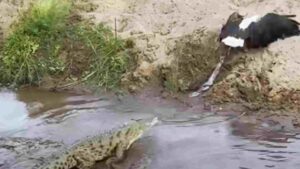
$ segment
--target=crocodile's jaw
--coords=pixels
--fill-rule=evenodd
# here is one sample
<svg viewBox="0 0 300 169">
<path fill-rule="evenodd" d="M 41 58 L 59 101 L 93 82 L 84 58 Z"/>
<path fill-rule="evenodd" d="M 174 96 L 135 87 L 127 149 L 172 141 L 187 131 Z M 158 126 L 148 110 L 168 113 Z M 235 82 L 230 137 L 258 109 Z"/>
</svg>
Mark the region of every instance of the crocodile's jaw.
<svg viewBox="0 0 300 169">
<path fill-rule="evenodd" d="M 125 133 L 127 133 L 126 135 L 128 142 L 127 149 L 137 140 L 142 137 L 143 133 L 147 130 L 151 128 L 153 126 L 158 123 L 158 118 L 156 117 L 149 122 L 138 122 L 134 124 L 128 128 L 126 129 L 130 130 Z"/>
<path fill-rule="evenodd" d="M 129 144 L 128 144 L 126 149 L 129 149 L 132 144 L 144 134 L 142 133 L 141 133 L 134 138 L 129 141 Z"/>
</svg>

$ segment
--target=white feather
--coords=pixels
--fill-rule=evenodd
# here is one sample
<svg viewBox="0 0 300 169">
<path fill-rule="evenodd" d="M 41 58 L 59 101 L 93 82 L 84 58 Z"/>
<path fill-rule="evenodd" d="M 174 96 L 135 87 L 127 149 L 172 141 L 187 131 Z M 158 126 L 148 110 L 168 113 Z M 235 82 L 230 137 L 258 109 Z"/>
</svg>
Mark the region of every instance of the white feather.
<svg viewBox="0 0 300 169">
<path fill-rule="evenodd" d="M 258 22 L 259 21 L 261 17 L 258 15 L 254 15 L 256 16 L 251 16 L 253 17 L 243 19 L 241 23 L 239 24 L 239 28 L 243 30 L 246 30 L 244 29 L 248 28 L 249 25 L 254 22 Z"/>
<path fill-rule="evenodd" d="M 244 40 L 239 38 L 231 37 L 233 36 L 229 36 L 225 38 L 221 41 L 226 45 L 232 47 L 243 47 L 244 45 Z"/>
</svg>

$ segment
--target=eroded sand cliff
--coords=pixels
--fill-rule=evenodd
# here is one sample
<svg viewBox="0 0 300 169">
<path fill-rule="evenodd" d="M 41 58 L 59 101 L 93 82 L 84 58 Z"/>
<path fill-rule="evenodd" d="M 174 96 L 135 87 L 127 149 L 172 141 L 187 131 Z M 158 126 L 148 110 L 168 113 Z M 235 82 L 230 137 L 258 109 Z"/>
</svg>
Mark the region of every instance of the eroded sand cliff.
<svg viewBox="0 0 300 169">
<path fill-rule="evenodd" d="M 81 5 L 81 15 L 85 18 L 90 19 L 96 23 L 103 22 L 110 26 L 117 31 L 118 36 L 131 39 L 135 42 L 137 67 L 134 71 L 124 76 L 123 82 L 133 91 L 140 89 L 154 76 L 160 76 L 166 88 L 183 91 L 193 89 L 204 82 L 210 74 L 218 60 L 218 48 L 217 35 L 221 27 L 232 12 L 237 11 L 246 16 L 257 14 L 264 14 L 268 12 L 275 12 L 281 14 L 299 14 L 295 19 L 300 21 L 300 1 L 292 0 L 278 0 L 274 1 L 264 0 L 180 0 L 169 0 L 165 1 L 157 0 L 92 0 L 88 1 L 75 1 Z M 279 41 L 264 49 L 234 54 L 233 59 L 227 62 L 227 66 L 219 78 L 217 83 L 208 94 L 214 100 L 219 102 L 230 101 L 243 101 L 279 103 L 289 103 L 298 104 L 300 100 L 299 92 L 300 86 L 300 59 L 299 55 L 300 37 L 295 37 Z M 19 8 L 26 5 L 29 1 L 13 1 L 5 0 L 0 2 L 0 23 L 5 37 L 8 31 L 9 26 L 16 17 Z"/>
</svg>

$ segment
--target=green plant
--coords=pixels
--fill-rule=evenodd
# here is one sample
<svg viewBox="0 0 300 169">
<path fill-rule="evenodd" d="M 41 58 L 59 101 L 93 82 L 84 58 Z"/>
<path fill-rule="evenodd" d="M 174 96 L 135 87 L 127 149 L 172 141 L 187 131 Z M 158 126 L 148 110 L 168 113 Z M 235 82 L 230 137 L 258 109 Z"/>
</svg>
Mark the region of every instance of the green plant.
<svg viewBox="0 0 300 169">
<path fill-rule="evenodd" d="M 35 36 L 39 38 L 41 38 L 41 40 L 48 40 L 45 38 L 54 38 L 59 32 L 64 30 L 66 22 L 66 19 L 70 13 L 71 4 L 66 0 L 39 0 L 25 13 L 23 15 L 17 26 L 16 30 L 23 32 L 23 33 L 31 36 Z"/>
<path fill-rule="evenodd" d="M 14 24 L 11 33 L 4 43 L 3 51 L 1 52 L 0 63 L 1 64 L 0 69 L 1 73 L 0 78 L 0 82 L 17 84 L 34 83 L 38 82 L 46 73 L 53 74 L 63 70 L 63 65 L 58 57 L 58 53 L 62 39 L 61 34 L 65 28 L 66 22 L 70 9 L 70 3 L 66 0 L 41 0 L 36 2 L 25 12 L 21 15 L 19 21 Z"/>
<path fill-rule="evenodd" d="M 78 30 L 78 34 L 82 37 L 86 45 L 93 51 L 91 65 L 89 71 L 86 73 L 84 78 L 89 81 L 98 86 L 104 87 L 106 89 L 113 89 L 119 86 L 121 77 L 126 71 L 128 63 L 128 56 L 126 51 L 124 48 L 124 42 L 120 39 L 114 36 L 113 32 L 109 28 L 104 26 L 103 24 L 100 24 L 96 26 L 79 26 Z"/>
<path fill-rule="evenodd" d="M 172 79 L 168 79 L 165 81 L 164 82 L 164 87 L 170 92 L 175 93 L 179 91 L 178 83 L 177 85 L 176 82 L 172 77 Z"/>
<path fill-rule="evenodd" d="M 115 36 L 113 32 L 102 24 L 96 25 L 91 25 L 87 23 L 78 23 L 78 21 L 73 22 L 70 13 L 72 3 L 67 0 L 39 0 L 32 5 L 26 12 L 21 15 L 19 21 L 14 24 L 12 32 L 6 40 L 4 44 L 3 50 L 0 55 L 0 83 L 27 84 L 39 83 L 42 78 L 46 75 L 56 75 L 63 72 L 68 77 L 77 76 L 75 77 L 83 76 L 83 81 L 87 81 L 93 85 L 104 87 L 106 89 L 113 89 L 118 87 L 122 76 L 126 71 L 128 67 L 128 55 L 125 46 L 125 42 Z M 61 53 L 65 53 L 62 57 Z"/>
<path fill-rule="evenodd" d="M 2 55 L 1 59 L 2 63 L 1 64 L 1 73 L 0 77 L 2 82 L 13 82 L 17 81 L 20 82 L 24 82 L 24 83 L 36 80 L 39 76 L 38 73 L 40 73 L 38 63 L 36 59 L 31 56 L 36 52 L 39 47 L 38 43 L 33 39 L 29 36 L 26 36 L 18 34 L 14 34 L 12 37 L 11 35 L 4 47 L 3 57 Z"/>
</svg>

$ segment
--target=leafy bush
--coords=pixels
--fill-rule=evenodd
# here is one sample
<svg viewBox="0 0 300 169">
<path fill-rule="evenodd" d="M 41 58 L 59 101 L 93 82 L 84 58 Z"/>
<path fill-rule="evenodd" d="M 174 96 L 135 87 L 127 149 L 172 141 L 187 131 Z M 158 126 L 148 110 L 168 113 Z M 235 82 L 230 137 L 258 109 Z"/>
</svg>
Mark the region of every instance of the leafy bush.
<svg viewBox="0 0 300 169">
<path fill-rule="evenodd" d="M 61 37 L 61 32 L 65 29 L 65 25 L 70 9 L 70 3 L 66 0 L 41 0 L 36 2 L 23 14 L 18 22 L 14 24 L 12 32 L 4 43 L 4 45 L 0 60 L 0 69 L 1 73 L 0 77 L 0 81 L 6 83 L 20 84 L 37 82 L 46 73 L 54 73 L 63 69 L 60 61 L 58 60 L 57 51 L 60 45 Z M 52 66 L 54 62 L 55 67 Z"/>
<path fill-rule="evenodd" d="M 6 44 L 5 43 L 3 56 L 1 59 L 1 80 L 5 82 L 14 81 L 33 81 L 39 76 L 37 75 L 39 67 L 37 62 L 32 56 L 37 50 L 39 47 L 38 43 L 33 39 L 29 36 L 25 36 L 20 34 L 15 34 L 13 37 L 12 35 Z"/>
<path fill-rule="evenodd" d="M 31 7 L 24 15 L 19 23 L 18 29 L 16 30 L 21 31 L 25 34 L 38 37 L 41 38 L 47 38 L 57 35 L 61 31 L 63 31 L 65 27 L 66 19 L 68 16 L 70 12 L 71 4 L 66 0 L 40 0 Z"/>
<path fill-rule="evenodd" d="M 79 26 L 77 31 L 80 36 L 88 47 L 93 51 L 91 65 L 84 78 L 93 84 L 99 86 L 103 87 L 106 89 L 113 89 L 119 86 L 121 77 L 126 71 L 128 63 L 128 56 L 126 51 L 124 47 L 124 41 L 116 37 L 110 29 L 101 24 L 95 26 Z"/>
<path fill-rule="evenodd" d="M 128 57 L 127 52 L 124 48 L 124 42 L 115 36 L 113 32 L 107 27 L 101 24 L 95 26 L 87 23 L 83 23 L 77 20 L 74 22 L 71 18 L 77 15 L 70 15 L 71 6 L 71 2 L 64 0 L 40 0 L 35 3 L 21 16 L 19 21 L 13 25 L 13 31 L 6 40 L 4 44 L 3 50 L 0 55 L 0 82 L 7 84 L 37 84 L 46 75 L 56 75 L 62 72 L 70 76 L 74 74 L 68 72 L 74 64 L 80 69 L 80 73 L 75 75 L 78 77 L 82 75 L 83 80 L 91 84 L 108 89 L 113 89 L 119 86 L 122 74 L 126 72 L 128 61 Z M 61 57 L 62 51 L 65 51 L 66 55 Z M 76 60 L 81 60 L 77 64 Z"/>
</svg>

